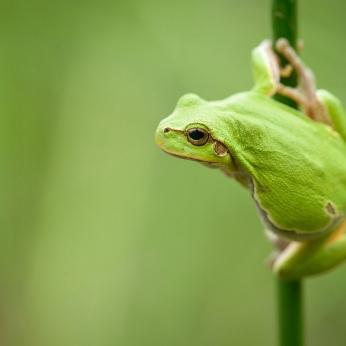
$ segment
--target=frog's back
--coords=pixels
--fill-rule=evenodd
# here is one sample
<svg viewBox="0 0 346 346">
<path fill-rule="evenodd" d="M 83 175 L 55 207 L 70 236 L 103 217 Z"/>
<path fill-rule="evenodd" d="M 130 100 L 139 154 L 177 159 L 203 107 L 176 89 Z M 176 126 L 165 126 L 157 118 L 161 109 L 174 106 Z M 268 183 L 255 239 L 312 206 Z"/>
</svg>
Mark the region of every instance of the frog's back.
<svg viewBox="0 0 346 346">
<path fill-rule="evenodd" d="M 346 145 L 341 136 L 326 125 L 314 122 L 303 114 L 262 95 L 252 92 L 248 92 L 235 95 L 223 101 L 223 106 L 229 110 L 228 117 L 224 117 L 224 123 L 228 130 L 228 135 L 223 138 L 231 154 L 252 180 L 254 188 L 254 197 L 274 225 L 280 223 L 280 227 L 299 232 L 309 232 L 327 228 L 337 219 L 345 219 L 346 211 Z M 283 225 L 282 210 L 286 212 L 285 221 Z M 299 218 L 299 227 L 296 226 Z"/>
</svg>

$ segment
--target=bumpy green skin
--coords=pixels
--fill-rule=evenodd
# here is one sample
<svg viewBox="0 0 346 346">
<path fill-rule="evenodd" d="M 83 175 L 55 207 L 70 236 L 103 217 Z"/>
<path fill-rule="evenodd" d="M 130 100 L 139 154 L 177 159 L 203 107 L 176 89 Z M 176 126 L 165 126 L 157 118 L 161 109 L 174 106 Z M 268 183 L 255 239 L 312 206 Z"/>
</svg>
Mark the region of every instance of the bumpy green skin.
<svg viewBox="0 0 346 346">
<path fill-rule="evenodd" d="M 253 55 L 257 84 L 252 91 L 240 93 L 221 101 L 208 102 L 193 94 L 186 95 L 181 98 L 173 114 L 161 122 L 156 132 L 156 143 L 167 153 L 184 158 L 199 161 L 222 170 L 239 181 L 250 189 L 262 220 L 267 229 L 281 237 L 300 242 L 313 241 L 317 239 L 319 249 L 329 242 L 329 234 L 337 229 L 346 218 L 346 143 L 344 139 L 346 134 L 345 116 L 340 102 L 328 92 L 320 91 L 319 95 L 329 112 L 331 121 L 335 124 L 334 129 L 327 125 L 314 122 L 304 114 L 274 100 L 265 94 L 272 94 L 276 71 L 271 71 L 264 55 L 256 49 Z M 273 267 L 279 275 L 289 278 L 295 278 L 316 273 L 330 269 L 346 259 L 346 245 L 338 258 L 327 267 L 318 260 L 314 260 L 315 253 L 311 250 L 292 250 L 290 254 L 285 254 L 284 259 L 279 258 L 280 268 Z M 200 128 L 206 130 L 210 137 L 208 142 L 201 146 L 192 145 L 187 138 L 187 129 Z M 216 142 L 222 143 L 229 150 L 225 156 L 216 155 L 213 147 Z M 292 263 L 300 260 L 306 257 L 307 266 L 292 268 Z"/>
</svg>

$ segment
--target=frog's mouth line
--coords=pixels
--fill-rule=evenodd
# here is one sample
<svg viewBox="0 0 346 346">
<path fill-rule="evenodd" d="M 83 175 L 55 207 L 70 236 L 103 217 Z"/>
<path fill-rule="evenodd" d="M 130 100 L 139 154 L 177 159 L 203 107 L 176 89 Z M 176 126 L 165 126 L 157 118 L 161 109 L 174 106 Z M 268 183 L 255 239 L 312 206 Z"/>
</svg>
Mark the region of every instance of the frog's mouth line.
<svg viewBox="0 0 346 346">
<path fill-rule="evenodd" d="M 161 148 L 161 150 L 162 150 L 166 153 L 172 156 L 187 160 L 194 161 L 202 163 L 215 164 L 219 164 L 219 162 L 209 161 L 201 160 L 180 155 L 174 154 L 165 150 Z"/>
</svg>

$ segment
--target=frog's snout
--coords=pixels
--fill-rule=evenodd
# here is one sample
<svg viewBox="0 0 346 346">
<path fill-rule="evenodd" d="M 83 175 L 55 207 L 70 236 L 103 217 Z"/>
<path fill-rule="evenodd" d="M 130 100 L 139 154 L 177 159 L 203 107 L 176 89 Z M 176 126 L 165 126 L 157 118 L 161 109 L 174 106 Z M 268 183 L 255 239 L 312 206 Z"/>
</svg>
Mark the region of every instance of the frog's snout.
<svg viewBox="0 0 346 346">
<path fill-rule="evenodd" d="M 162 146 L 166 138 L 166 134 L 172 130 L 168 127 L 164 127 L 159 126 L 156 131 L 155 136 L 155 140 L 158 146 L 162 148 Z"/>
<path fill-rule="evenodd" d="M 172 128 L 167 126 L 159 126 L 156 131 L 155 138 L 157 144 L 161 147 L 163 146 L 163 143 L 165 143 L 173 133 L 172 130 Z"/>
</svg>

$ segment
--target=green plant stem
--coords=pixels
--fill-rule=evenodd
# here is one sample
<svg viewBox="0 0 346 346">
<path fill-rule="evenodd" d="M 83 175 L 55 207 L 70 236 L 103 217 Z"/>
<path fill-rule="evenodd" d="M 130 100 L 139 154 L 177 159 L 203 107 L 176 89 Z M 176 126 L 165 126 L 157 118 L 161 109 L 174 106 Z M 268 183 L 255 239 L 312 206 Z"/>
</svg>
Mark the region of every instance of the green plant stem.
<svg viewBox="0 0 346 346">
<path fill-rule="evenodd" d="M 275 43 L 278 39 L 283 37 L 287 39 L 292 47 L 296 50 L 297 44 L 297 11 L 296 0 L 272 0 L 272 42 Z M 297 75 L 295 71 L 287 78 L 281 78 L 281 83 L 288 86 L 293 87 L 297 86 Z M 287 98 L 280 95 L 275 95 L 275 99 L 292 107 L 297 108 L 296 103 L 292 100 Z M 282 54 L 277 53 L 280 57 L 282 66 L 285 66 L 288 62 L 286 58 L 281 55 Z"/>
<path fill-rule="evenodd" d="M 303 346 L 303 338 L 302 283 L 300 280 L 294 281 L 287 281 L 277 278 L 279 326 L 279 346 Z M 284 37 L 289 41 L 292 47 L 296 49 L 297 45 L 297 7 L 296 0 L 272 0 L 272 40 L 274 45 L 278 38 Z M 288 86 L 295 87 L 297 84 L 297 76 L 295 72 L 288 78 L 281 78 L 281 83 Z M 280 95 L 275 95 L 274 98 L 278 101 L 286 104 L 294 108 L 297 108 L 296 102 Z M 282 66 L 286 65 L 287 61 L 284 57 L 279 54 Z"/>
<path fill-rule="evenodd" d="M 302 327 L 303 323 L 302 308 L 302 302 L 303 298 L 302 291 L 302 281 L 285 281 L 277 278 L 278 303 L 279 311 L 279 346 L 303 346 L 303 332 Z"/>
</svg>

